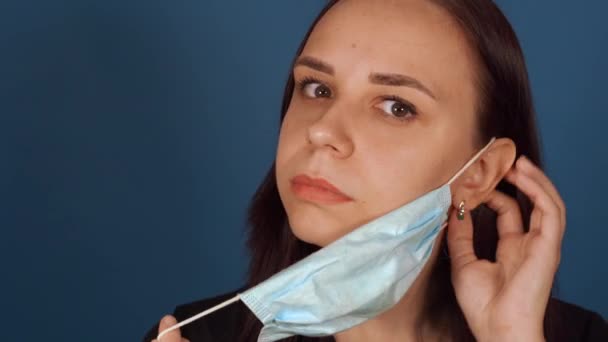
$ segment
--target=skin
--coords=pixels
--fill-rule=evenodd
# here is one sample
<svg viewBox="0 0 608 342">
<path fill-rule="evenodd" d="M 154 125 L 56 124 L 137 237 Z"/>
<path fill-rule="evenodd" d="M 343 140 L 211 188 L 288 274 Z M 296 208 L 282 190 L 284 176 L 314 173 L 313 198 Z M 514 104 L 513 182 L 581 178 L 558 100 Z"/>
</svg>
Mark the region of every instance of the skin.
<svg viewBox="0 0 608 342">
<path fill-rule="evenodd" d="M 296 84 L 311 76 L 318 80 L 296 88 L 281 128 L 276 158 L 276 174 L 278 189 L 293 233 L 303 241 L 324 246 L 356 228 L 442 185 L 486 143 L 478 141 L 476 106 L 478 99 L 477 88 L 476 59 L 461 30 L 444 10 L 428 1 L 419 0 L 383 1 L 343 0 L 333 7 L 314 28 L 300 57 L 310 62 L 297 64 L 293 71 Z M 525 158 L 515 159 L 515 145 L 510 139 L 500 138 L 451 185 L 453 208 L 465 200 L 466 215 L 463 221 L 456 220 L 455 210 L 451 210 L 448 227 L 439 236 L 435 248 L 443 238 L 447 238 L 452 266 L 452 280 L 458 302 L 477 341 L 543 341 L 543 317 L 560 256 L 560 249 L 565 227 L 565 206 L 555 187 L 542 171 Z M 436 247 L 427 264 L 409 291 L 393 308 L 359 325 L 335 335 L 337 342 L 415 340 L 416 319 L 420 313 L 431 270 L 439 254 Z M 473 229 L 469 211 L 483 202 L 498 212 L 499 240 L 496 263 L 477 259 L 473 251 Z M 301 173 L 328 180 L 354 200 L 348 202 L 328 205 L 301 199 L 292 192 L 289 179 Z M 524 234 L 521 214 L 514 200 L 494 189 L 503 178 L 515 185 L 531 198 L 535 205 L 530 232 Z M 427 91 L 415 87 L 372 84 L 369 80 L 370 73 L 400 74 L 417 80 Z M 423 327 L 425 341 L 447 340 L 430 324 Z M 183 342 L 177 329 L 163 337 L 162 341 Z M 159 332 L 174 324 L 172 316 L 166 316 L 159 327 Z M 310 60 L 330 65 L 333 72 L 318 70 Z M 398 96 L 407 102 L 385 99 L 390 95 Z"/>
</svg>

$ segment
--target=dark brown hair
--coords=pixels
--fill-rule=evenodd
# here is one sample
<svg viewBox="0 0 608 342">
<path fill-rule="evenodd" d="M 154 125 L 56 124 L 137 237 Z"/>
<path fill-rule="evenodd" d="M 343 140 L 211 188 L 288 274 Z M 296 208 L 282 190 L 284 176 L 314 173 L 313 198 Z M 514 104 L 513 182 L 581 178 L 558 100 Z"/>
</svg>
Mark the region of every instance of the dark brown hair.
<svg viewBox="0 0 608 342">
<path fill-rule="evenodd" d="M 431 0 L 449 13 L 463 30 L 476 57 L 479 101 L 477 105 L 478 125 L 477 143 L 480 149 L 492 137 L 508 137 L 516 143 L 517 156 L 524 155 L 541 167 L 540 151 L 531 91 L 523 54 L 514 30 L 499 8 L 490 0 Z M 320 248 L 297 239 L 289 227 L 286 213 L 279 197 L 275 175 L 274 162 L 253 197 L 248 212 L 248 246 L 251 256 L 246 287 L 252 287 Z M 445 237 L 441 245 L 442 252 L 433 269 L 425 305 L 423 319 L 427 322 L 433 322 L 433 328 L 442 331 L 454 341 L 475 341 L 457 302 L 452 285 L 449 253 Z M 474 226 L 474 248 L 478 257 L 494 261 L 498 238 L 495 213 L 482 205 L 472 211 Z M 496 189 L 515 197 L 520 207 L 527 232 L 532 205 L 529 199 L 511 184 L 501 180 Z M 249 311 L 239 341 L 246 342 L 255 342 L 262 325 Z M 557 314 L 549 304 L 546 311 L 544 328 L 546 340 L 554 340 L 558 333 Z M 293 75 L 291 70 L 284 93 L 281 111 L 281 122 L 287 111 L 294 87 Z M 320 19 L 338 0 L 332 0 L 326 5 L 312 24 L 297 51 L 296 58 L 300 55 L 312 30 Z M 295 336 L 283 341 L 333 341 L 333 337 L 316 338 Z"/>
</svg>

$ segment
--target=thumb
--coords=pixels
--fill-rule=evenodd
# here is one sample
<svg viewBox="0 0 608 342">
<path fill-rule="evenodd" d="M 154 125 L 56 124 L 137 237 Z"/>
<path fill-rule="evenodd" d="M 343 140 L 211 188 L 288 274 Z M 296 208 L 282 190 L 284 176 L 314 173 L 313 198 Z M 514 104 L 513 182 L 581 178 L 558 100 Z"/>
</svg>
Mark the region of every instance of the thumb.
<svg viewBox="0 0 608 342">
<path fill-rule="evenodd" d="M 181 342 L 181 336 L 180 329 L 178 328 L 174 330 L 164 333 L 162 332 L 178 323 L 174 316 L 169 315 L 165 315 L 161 320 L 159 324 L 158 334 L 159 334 L 157 338 L 159 342 Z"/>
<path fill-rule="evenodd" d="M 457 271 L 470 263 L 478 260 L 473 248 L 473 226 L 471 217 L 469 211 L 465 211 L 463 220 L 459 220 L 457 217 L 457 210 L 451 210 L 449 217 L 447 231 L 447 237 L 448 247 L 453 271 Z"/>
</svg>

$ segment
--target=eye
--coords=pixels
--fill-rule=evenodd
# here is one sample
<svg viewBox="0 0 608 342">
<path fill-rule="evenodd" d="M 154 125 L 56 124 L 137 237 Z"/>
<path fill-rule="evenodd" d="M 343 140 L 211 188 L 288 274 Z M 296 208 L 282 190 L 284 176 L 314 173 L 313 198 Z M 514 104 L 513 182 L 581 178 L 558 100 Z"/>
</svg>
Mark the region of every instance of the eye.
<svg viewBox="0 0 608 342">
<path fill-rule="evenodd" d="M 304 79 L 298 82 L 298 86 L 301 92 L 306 96 L 310 98 L 327 97 L 331 97 L 331 92 L 329 88 L 319 80 L 315 78 L 311 77 L 305 77 Z"/>
<path fill-rule="evenodd" d="M 396 120 L 403 121 L 411 120 L 417 115 L 417 111 L 414 105 L 407 101 L 396 96 L 389 96 L 384 98 L 384 101 L 381 102 L 380 109 L 388 116 Z"/>
</svg>

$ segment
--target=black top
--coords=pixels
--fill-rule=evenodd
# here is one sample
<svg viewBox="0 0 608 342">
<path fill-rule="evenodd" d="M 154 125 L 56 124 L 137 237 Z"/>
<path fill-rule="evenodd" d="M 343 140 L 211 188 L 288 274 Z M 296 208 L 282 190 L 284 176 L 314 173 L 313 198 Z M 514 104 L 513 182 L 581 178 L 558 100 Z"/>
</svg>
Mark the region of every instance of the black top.
<svg viewBox="0 0 608 342">
<path fill-rule="evenodd" d="M 181 328 L 181 334 L 191 342 L 236 342 L 246 312 L 250 310 L 239 300 L 193 322 Z M 551 340 L 546 342 L 573 342 L 577 341 L 592 342 L 608 342 L 608 323 L 598 313 L 587 310 L 579 306 L 551 297 L 548 304 L 554 306 L 559 314 L 561 322 L 567 326 L 563 334 L 560 334 L 559 340 Z M 182 321 L 233 297 L 245 289 L 239 289 L 234 291 L 190 303 L 180 305 L 176 307 L 173 314 L 178 322 Z M 152 341 L 158 335 L 158 321 L 145 335 L 143 341 L 148 342 Z"/>
</svg>

